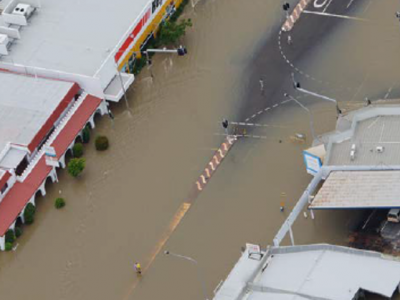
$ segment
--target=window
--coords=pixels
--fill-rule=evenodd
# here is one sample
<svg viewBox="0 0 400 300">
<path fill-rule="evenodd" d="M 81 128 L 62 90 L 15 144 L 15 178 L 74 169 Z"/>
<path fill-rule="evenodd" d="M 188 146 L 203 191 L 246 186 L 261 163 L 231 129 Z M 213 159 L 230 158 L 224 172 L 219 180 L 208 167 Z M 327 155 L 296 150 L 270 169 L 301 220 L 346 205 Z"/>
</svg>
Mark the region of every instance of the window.
<svg viewBox="0 0 400 300">
<path fill-rule="evenodd" d="M 161 6 L 163 1 L 161 0 L 153 0 L 152 5 L 152 13 L 154 13 L 159 6 Z"/>
<path fill-rule="evenodd" d="M 6 184 L 1 188 L 0 193 L 2 194 L 6 191 L 8 187 L 8 183 L 4 183 Z"/>
</svg>

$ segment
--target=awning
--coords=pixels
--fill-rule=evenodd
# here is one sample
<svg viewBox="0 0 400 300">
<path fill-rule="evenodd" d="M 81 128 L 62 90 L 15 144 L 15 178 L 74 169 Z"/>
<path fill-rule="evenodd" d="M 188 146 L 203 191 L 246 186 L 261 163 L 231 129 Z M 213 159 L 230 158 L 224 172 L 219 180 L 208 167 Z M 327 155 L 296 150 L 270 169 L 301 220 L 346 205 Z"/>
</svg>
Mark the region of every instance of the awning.
<svg viewBox="0 0 400 300">
<path fill-rule="evenodd" d="M 400 171 L 392 171 L 337 171 L 331 172 L 309 207 L 315 209 L 348 209 L 395 208 L 400 208 Z"/>
<path fill-rule="evenodd" d="M 133 82 L 134 80 L 134 75 L 121 72 L 115 76 L 107 87 L 104 92 L 106 100 L 117 102 L 123 97 L 124 91 L 128 91 L 127 90 Z"/>
</svg>

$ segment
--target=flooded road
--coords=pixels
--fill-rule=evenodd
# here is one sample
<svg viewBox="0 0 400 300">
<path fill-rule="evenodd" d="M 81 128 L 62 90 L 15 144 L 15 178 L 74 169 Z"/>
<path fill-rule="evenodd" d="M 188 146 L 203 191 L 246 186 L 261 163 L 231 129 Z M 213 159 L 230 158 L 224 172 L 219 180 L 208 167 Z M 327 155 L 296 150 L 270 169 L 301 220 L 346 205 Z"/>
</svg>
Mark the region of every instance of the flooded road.
<svg viewBox="0 0 400 300">
<path fill-rule="evenodd" d="M 0 297 L 10 299 L 149 299 L 203 299 L 195 264 L 162 254 L 165 249 L 195 258 L 206 275 L 206 292 L 211 299 L 213 290 L 232 268 L 246 242 L 268 245 L 311 178 L 306 174 L 301 153 L 311 142 L 308 114 L 290 101 L 284 103 L 283 93 L 291 88 L 291 67 L 283 60 L 279 62 L 278 27 L 284 22 L 279 1 L 249 0 L 248 6 L 237 0 L 200 1 L 195 10 L 188 8 L 185 16 L 193 19 L 194 27 L 188 31 L 184 43 L 190 54 L 184 58 L 156 55 L 151 71 L 145 68 L 129 92 L 129 111 L 123 102 L 112 107 L 116 120 L 105 118 L 98 120 L 94 134 L 104 134 L 110 138 L 111 148 L 105 153 L 96 153 L 92 144 L 86 147 L 87 168 L 81 178 L 73 179 L 63 171 L 59 173 L 60 184 L 46 186 L 48 195 L 39 200 L 36 224 L 26 227 L 16 252 L 0 254 Z M 384 97 L 390 88 L 389 97 L 398 96 L 395 67 L 399 62 L 389 63 L 383 57 L 396 57 L 400 34 L 395 30 L 383 30 L 370 25 L 338 22 L 318 44 L 312 30 L 316 15 L 304 16 L 293 32 L 293 46 L 283 45 L 286 55 L 303 71 L 324 82 L 335 82 L 327 85 L 301 75 L 297 78 L 306 86 L 336 96 L 348 109 L 362 105 L 364 97 Z M 237 142 L 205 189 L 197 198 L 176 227 L 171 227 L 191 188 L 223 139 L 220 122 L 223 117 L 237 121 L 252 117 L 252 122 L 272 126 L 248 130 L 249 134 L 264 138 L 244 138 Z M 355 212 L 317 212 L 315 220 L 299 218 L 294 229 L 296 243 L 328 242 L 345 245 Z M 296 95 L 314 113 L 317 134 L 333 129 L 335 124 L 335 111 L 331 104 Z M 396 6 L 391 0 L 387 5 L 366 2 L 349 12 L 375 20 L 392 28 L 396 23 L 386 21 L 385 14 Z M 68 205 L 58 212 L 53 207 L 54 199 L 62 194 Z M 305 144 L 294 144 L 290 138 L 296 133 L 305 133 L 308 138 Z M 139 279 L 132 269 L 134 261 L 140 261 L 146 271 Z M 266 93 L 261 93 L 259 83 L 260 76 L 265 76 Z M 312 44 L 299 47 L 297 35 Z M 286 209 L 283 214 L 278 209 L 283 201 Z M 385 47 L 373 46 L 384 43 Z"/>
</svg>

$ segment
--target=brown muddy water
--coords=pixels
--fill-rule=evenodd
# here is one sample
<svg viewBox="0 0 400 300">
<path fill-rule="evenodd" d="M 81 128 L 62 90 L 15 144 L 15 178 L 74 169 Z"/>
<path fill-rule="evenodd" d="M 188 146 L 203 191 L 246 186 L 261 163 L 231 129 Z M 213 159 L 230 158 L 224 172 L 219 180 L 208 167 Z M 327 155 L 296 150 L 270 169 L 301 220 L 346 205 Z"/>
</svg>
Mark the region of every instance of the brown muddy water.
<svg viewBox="0 0 400 300">
<path fill-rule="evenodd" d="M 220 280 L 224 279 L 240 255 L 240 247 L 249 242 L 265 245 L 270 244 L 275 233 L 311 178 L 305 172 L 301 152 L 309 144 L 292 144 L 289 137 L 299 131 L 310 136 L 307 114 L 293 104 L 282 105 L 260 117 L 257 122 L 276 126 L 260 130 L 257 134 L 268 138 L 240 140 L 233 148 L 204 191 L 200 194 L 158 255 L 152 255 L 162 241 L 173 217 L 187 197 L 192 186 L 222 140 L 219 122 L 223 117 L 234 118 L 244 93 L 243 72 L 256 51 L 269 37 L 271 26 L 280 22 L 281 8 L 279 1 L 247 0 L 252 5 L 244 5 L 242 0 L 201 1 L 194 12 L 190 7 L 185 14 L 195 22 L 184 41 L 190 53 L 185 58 L 156 56 L 152 68 L 153 80 L 149 70 L 144 70 L 128 93 L 130 110 L 126 110 L 124 102 L 112 106 L 115 121 L 105 118 L 98 120 L 94 134 L 105 134 L 110 138 L 111 148 L 105 153 L 96 152 L 92 144 L 85 148 L 87 167 L 80 179 L 72 179 L 63 171 L 59 172 L 60 183 L 47 186 L 48 195 L 39 200 L 35 224 L 25 228 L 24 235 L 18 241 L 18 251 L 0 254 L 0 299 L 78 300 L 83 299 L 138 299 L 143 300 L 166 299 L 202 299 L 201 285 L 197 277 L 196 266 L 186 261 L 163 255 L 165 249 L 195 258 L 206 275 L 206 287 L 209 299 Z M 330 242 L 343 245 L 347 243 L 347 234 L 353 218 L 353 212 L 318 212 L 314 221 L 300 217 L 294 229 L 296 243 Z M 327 80 L 338 76 L 342 70 L 323 74 L 324 65 L 319 65 L 333 55 L 341 45 L 334 45 L 323 55 L 317 51 L 314 59 L 300 66 Z M 331 130 L 335 123 L 335 115 L 329 104 L 317 103 L 312 106 L 318 133 Z M 66 199 L 67 206 L 58 212 L 53 208 L 54 199 L 60 195 Z M 350 90 L 343 98 L 354 94 L 362 81 L 358 77 L 349 81 Z M 132 270 L 134 261 L 139 261 L 146 270 L 140 279 Z M 339 29 L 333 34 L 334 38 L 341 37 L 350 28 Z M 283 214 L 279 210 L 281 201 L 285 202 L 286 210 Z M 354 102 L 361 101 L 363 96 L 356 96 Z M 359 94 L 368 93 L 361 88 Z M 308 105 L 314 102 L 306 99 Z M 344 61 L 342 56 L 335 59 Z"/>
</svg>

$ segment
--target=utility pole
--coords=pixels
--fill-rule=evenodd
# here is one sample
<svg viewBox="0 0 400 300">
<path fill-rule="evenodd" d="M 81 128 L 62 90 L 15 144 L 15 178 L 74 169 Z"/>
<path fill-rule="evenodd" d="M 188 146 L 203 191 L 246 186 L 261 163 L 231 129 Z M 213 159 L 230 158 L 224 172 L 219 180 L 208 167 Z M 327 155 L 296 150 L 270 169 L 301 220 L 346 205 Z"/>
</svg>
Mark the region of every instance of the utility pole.
<svg viewBox="0 0 400 300">
<path fill-rule="evenodd" d="M 324 95 L 323 95 L 301 88 L 301 84 L 295 80 L 294 75 L 294 73 L 291 74 L 294 88 L 295 89 L 303 93 L 319 98 L 327 101 L 334 102 L 336 106 L 337 115 L 340 116 L 342 113 L 341 108 L 340 110 L 338 102 L 337 100 Z"/>
<path fill-rule="evenodd" d="M 197 267 L 198 274 L 200 282 L 201 282 L 203 294 L 205 300 L 208 300 L 207 295 L 205 281 L 204 273 L 202 273 L 202 271 L 197 261 L 194 259 L 190 257 L 174 253 L 171 252 L 167 250 L 168 251 L 164 251 L 165 256 L 166 255 L 169 255 L 189 261 L 195 264 Z"/>
<path fill-rule="evenodd" d="M 295 98 L 292 96 L 286 93 L 283 95 L 296 103 L 302 108 L 309 114 L 310 124 L 310 129 L 313 140 L 317 139 L 316 138 L 316 136 L 314 126 L 314 122 L 313 115 L 310 110 L 299 101 Z"/>
</svg>

